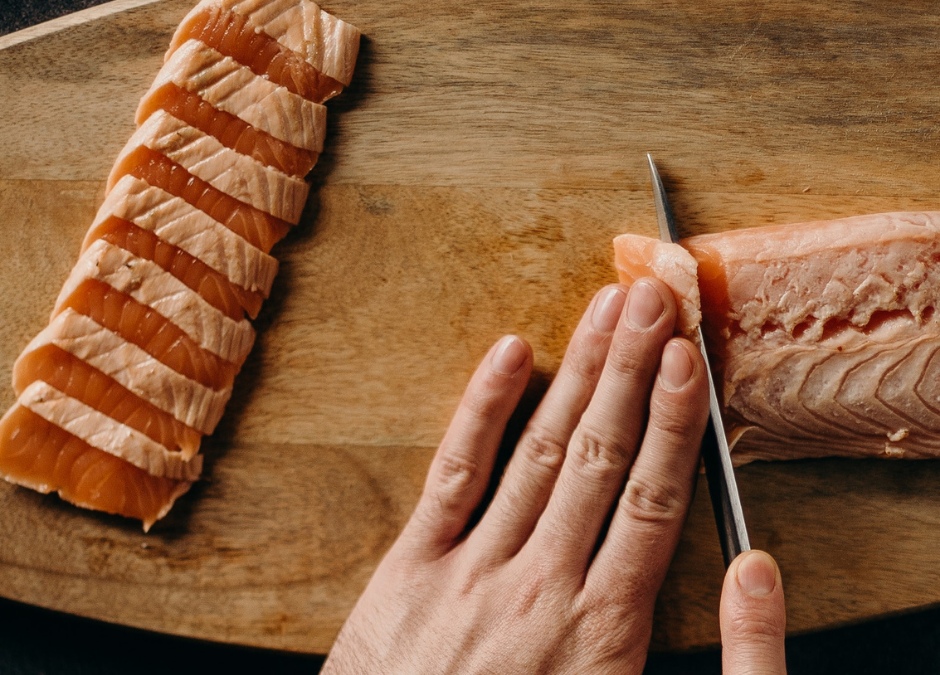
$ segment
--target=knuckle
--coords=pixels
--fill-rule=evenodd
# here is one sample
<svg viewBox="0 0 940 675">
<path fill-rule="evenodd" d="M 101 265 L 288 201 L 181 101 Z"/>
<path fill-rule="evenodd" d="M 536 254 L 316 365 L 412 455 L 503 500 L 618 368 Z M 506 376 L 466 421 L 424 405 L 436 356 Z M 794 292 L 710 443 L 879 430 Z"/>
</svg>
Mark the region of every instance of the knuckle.
<svg viewBox="0 0 940 675">
<path fill-rule="evenodd" d="M 637 521 L 658 524 L 670 524 L 685 517 L 687 506 L 687 501 L 683 492 L 670 484 L 659 481 L 652 481 L 632 475 L 627 481 L 621 501 L 621 507 L 629 517 Z"/>
<path fill-rule="evenodd" d="M 631 454 L 622 446 L 589 428 L 582 426 L 579 433 L 572 445 L 570 452 L 582 470 L 600 474 L 608 474 L 624 471 L 629 462 Z"/>
<path fill-rule="evenodd" d="M 652 381 L 659 364 L 659 352 L 656 348 L 656 342 L 653 336 L 641 335 L 643 336 L 631 336 L 613 341 L 609 350 L 607 360 L 608 366 L 621 378 L 632 381 Z"/>
<path fill-rule="evenodd" d="M 668 439 L 676 441 L 682 441 L 690 439 L 697 424 L 699 415 L 693 414 L 693 411 L 685 407 L 654 399 L 651 405 L 649 426 Z"/>
<path fill-rule="evenodd" d="M 472 459 L 462 456 L 444 453 L 437 459 L 436 474 L 436 493 L 446 501 L 448 497 L 455 497 L 466 490 L 475 483 L 480 469 L 479 464 Z"/>
<path fill-rule="evenodd" d="M 597 347 L 604 340 L 585 338 L 584 343 L 587 348 L 583 349 L 571 349 L 566 355 L 567 365 L 574 378 L 584 383 L 593 385 L 600 377 L 604 364 L 604 355 L 597 355 Z"/>
<path fill-rule="evenodd" d="M 477 386 L 469 387 L 463 396 L 462 405 L 474 418 L 484 421 L 489 421 L 506 403 L 499 394 L 500 389 L 495 382 L 487 379 Z"/>
<path fill-rule="evenodd" d="M 543 467 L 549 471 L 556 472 L 561 468 L 567 453 L 566 446 L 544 432 L 537 431 L 526 434 L 520 442 L 519 449 L 526 460 L 533 464 Z"/>
<path fill-rule="evenodd" d="M 731 618 L 730 627 L 731 633 L 737 641 L 744 641 L 771 642 L 784 639 L 785 627 L 783 620 L 775 614 L 747 612 L 739 612 Z"/>
</svg>

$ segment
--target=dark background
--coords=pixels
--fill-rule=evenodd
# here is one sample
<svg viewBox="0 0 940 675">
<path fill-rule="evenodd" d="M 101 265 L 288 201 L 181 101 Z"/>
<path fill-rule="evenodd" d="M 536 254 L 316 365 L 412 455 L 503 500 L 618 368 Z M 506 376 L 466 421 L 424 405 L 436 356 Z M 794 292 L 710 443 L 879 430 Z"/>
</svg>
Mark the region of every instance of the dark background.
<svg viewBox="0 0 940 675">
<path fill-rule="evenodd" d="M 218 672 L 291 673 L 316 673 L 324 658 L 240 648 L 155 634 L 62 614 L 0 599 L 0 675 L 65 675 L 146 673 L 205 674 Z M 790 638 L 787 644 L 788 669 L 792 675 L 909 673 L 940 674 L 940 609 L 933 609 L 853 626 Z M 103 0 L 0 0 L 0 36 L 65 14 L 99 4 Z M 694 654 L 652 654 L 645 675 L 702 674 L 720 673 L 720 652 L 713 650 Z"/>
</svg>

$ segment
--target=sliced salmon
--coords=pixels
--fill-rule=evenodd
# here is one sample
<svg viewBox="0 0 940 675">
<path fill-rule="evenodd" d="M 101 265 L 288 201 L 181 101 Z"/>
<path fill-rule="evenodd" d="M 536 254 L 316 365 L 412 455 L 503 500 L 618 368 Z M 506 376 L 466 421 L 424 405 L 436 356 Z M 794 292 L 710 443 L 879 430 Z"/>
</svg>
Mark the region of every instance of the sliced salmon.
<svg viewBox="0 0 940 675">
<path fill-rule="evenodd" d="M 122 177 L 108 194 L 83 242 L 83 251 L 106 231 L 102 226 L 108 218 L 115 217 L 130 221 L 141 228 L 152 232 L 162 240 L 184 251 L 219 273 L 238 287 L 267 298 L 278 269 L 277 260 L 187 202 L 158 187 L 152 186 L 132 175 Z"/>
<path fill-rule="evenodd" d="M 162 68 L 150 90 L 152 91 L 170 82 L 199 96 L 215 108 L 228 112 L 284 142 L 312 152 L 321 153 L 325 134 L 326 108 L 322 105 L 311 102 L 264 78 L 256 75 L 248 68 L 197 40 L 189 40 L 174 51 Z M 138 123 L 143 122 L 138 115 Z"/>
<path fill-rule="evenodd" d="M 247 312 L 253 319 L 257 314 L 264 299 L 260 293 L 248 291 L 234 284 L 218 272 L 185 251 L 160 239 L 154 233 L 143 229 L 129 221 L 111 216 L 99 224 L 95 236 L 125 250 L 138 257 L 154 262 L 201 296 L 211 305 L 234 321 L 241 321 Z"/>
<path fill-rule="evenodd" d="M 179 452 L 184 459 L 191 459 L 198 452 L 202 435 L 123 386 L 111 377 L 94 368 L 81 359 L 53 344 L 49 343 L 35 349 L 24 352 L 16 363 L 13 373 L 13 386 L 16 391 L 23 392 L 33 382 L 42 381 L 68 396 L 144 434 L 167 449 Z"/>
<path fill-rule="evenodd" d="M 140 102 L 137 115 L 138 124 L 142 124 L 158 110 L 165 110 L 184 122 L 215 138 L 225 146 L 286 174 L 297 177 L 304 177 L 317 162 L 319 153 L 302 149 L 280 140 L 240 119 L 231 113 L 214 108 L 200 97 L 169 81 L 163 85 L 150 90 Z"/>
<path fill-rule="evenodd" d="M 290 224 L 243 203 L 219 190 L 192 174 L 177 163 L 158 152 L 144 146 L 139 146 L 121 158 L 114 166 L 109 178 L 109 189 L 125 176 L 130 175 L 182 199 L 245 239 L 249 243 L 267 253 L 290 229 Z"/>
<path fill-rule="evenodd" d="M 235 365 L 203 349 L 181 329 L 153 309 L 103 282 L 95 279 L 85 279 L 76 285 L 70 294 L 61 298 L 57 304 L 56 313 L 68 308 L 92 319 L 97 323 L 135 345 L 185 377 L 193 380 L 206 387 L 219 391 L 230 389 L 238 369 Z"/>
<path fill-rule="evenodd" d="M 173 416 L 182 423 L 207 435 L 212 433 L 221 417 L 232 389 L 215 390 L 179 373 L 123 337 L 99 324 L 93 319 L 67 307 L 59 314 L 30 343 L 14 364 L 14 371 L 28 353 L 49 344 L 55 345 L 109 376 L 140 397 Z"/>
<path fill-rule="evenodd" d="M 143 146 L 160 153 L 181 166 L 193 175 L 205 181 L 218 190 L 273 217 L 295 224 L 299 221 L 310 187 L 304 180 L 286 175 L 227 148 L 214 138 L 184 123 L 165 111 L 159 111 L 150 117 L 132 136 L 119 155 L 116 164 L 121 165 L 124 157 Z"/>
<path fill-rule="evenodd" d="M 936 309 L 940 300 L 940 213 L 890 213 L 803 224 L 758 228 L 688 238 L 680 243 L 697 260 L 703 331 L 723 381 L 723 395 L 729 426 L 749 429 L 732 455 L 738 461 L 833 455 L 851 456 L 940 457 L 940 321 Z M 649 264 L 649 251 L 619 238 L 615 242 L 619 270 L 631 266 L 666 278 Z M 625 279 L 637 274 L 622 272 Z"/>
<path fill-rule="evenodd" d="M 327 13 L 308 0 L 223 0 L 219 2 L 204 0 L 199 6 L 219 4 L 226 9 L 246 17 L 255 29 L 265 32 L 287 48 L 301 55 L 312 67 L 347 86 L 351 80 L 359 48 L 360 32 L 357 28 Z"/>
<path fill-rule="evenodd" d="M 60 392 L 45 382 L 35 381 L 19 396 L 18 404 L 84 441 L 93 447 L 125 460 L 152 475 L 191 481 L 198 480 L 202 467 L 202 455 L 197 455 L 187 460 L 180 453 L 171 451 L 133 428 L 123 424 L 87 405 Z"/>
<path fill-rule="evenodd" d="M 53 309 L 53 317 L 65 307 L 78 288 L 90 280 L 99 281 L 124 294 L 155 312 L 186 334 L 190 341 L 219 358 L 240 367 L 252 347 L 255 333 L 248 320 L 234 321 L 226 316 L 173 276 L 154 263 L 136 256 L 104 240 L 98 240 L 87 249 L 79 259 L 63 287 Z M 111 320 L 99 322 L 109 327 Z"/>
<path fill-rule="evenodd" d="M 16 404 L 0 420 L 0 472 L 7 480 L 43 493 L 57 492 L 61 498 L 78 506 L 142 520 L 145 532 L 169 511 L 175 501 L 190 488 L 191 482 L 155 476 L 121 459 L 95 448 L 33 412 Z"/>
<path fill-rule="evenodd" d="M 344 85 L 306 61 L 300 54 L 280 44 L 272 37 L 252 24 L 249 18 L 225 7 L 213 0 L 209 0 L 198 4 L 183 20 L 174 35 L 166 56 L 167 60 L 179 46 L 191 39 L 198 40 L 251 69 L 257 75 L 264 77 L 302 97 L 317 103 L 322 103 L 340 93 Z"/>
</svg>

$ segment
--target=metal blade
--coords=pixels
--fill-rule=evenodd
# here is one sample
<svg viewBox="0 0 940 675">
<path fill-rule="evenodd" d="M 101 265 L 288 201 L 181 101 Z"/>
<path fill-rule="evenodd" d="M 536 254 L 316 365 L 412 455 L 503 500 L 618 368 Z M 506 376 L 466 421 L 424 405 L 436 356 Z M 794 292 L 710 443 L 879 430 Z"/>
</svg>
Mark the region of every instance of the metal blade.
<svg viewBox="0 0 940 675">
<path fill-rule="evenodd" d="M 747 531 L 722 418 L 721 408 L 716 391 L 714 379 L 701 328 L 697 327 L 697 336 L 700 350 L 707 366 L 710 415 L 701 448 L 705 470 L 726 568 L 739 553 L 750 549 Z M 649 152 L 648 158 L 660 235 L 663 242 L 678 243 L 678 236 L 674 218 L 660 175 Z"/>
</svg>

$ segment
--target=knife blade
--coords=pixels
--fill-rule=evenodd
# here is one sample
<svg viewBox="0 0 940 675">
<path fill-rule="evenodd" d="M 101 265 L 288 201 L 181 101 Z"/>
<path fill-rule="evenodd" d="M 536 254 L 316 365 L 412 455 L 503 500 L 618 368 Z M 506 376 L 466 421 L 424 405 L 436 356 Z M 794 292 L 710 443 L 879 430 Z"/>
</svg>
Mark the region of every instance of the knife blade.
<svg viewBox="0 0 940 675">
<path fill-rule="evenodd" d="M 721 409 L 701 327 L 697 331 L 699 347 L 705 361 L 708 382 L 710 415 L 702 442 L 701 451 L 711 500 L 718 530 L 725 567 L 741 552 L 751 550 L 743 512 L 723 422 Z M 676 244 L 679 240 L 674 218 L 662 180 L 651 155 L 647 153 L 653 189 L 654 199 L 661 240 Z"/>
</svg>

